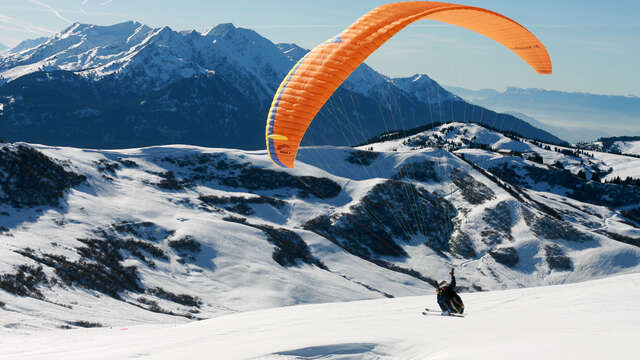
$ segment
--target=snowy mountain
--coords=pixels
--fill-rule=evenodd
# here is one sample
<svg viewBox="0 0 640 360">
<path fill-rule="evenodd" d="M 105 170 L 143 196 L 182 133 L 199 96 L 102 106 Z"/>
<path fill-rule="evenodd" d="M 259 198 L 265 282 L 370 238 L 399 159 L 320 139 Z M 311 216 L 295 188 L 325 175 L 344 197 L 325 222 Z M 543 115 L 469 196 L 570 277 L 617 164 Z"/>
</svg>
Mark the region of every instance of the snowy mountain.
<svg viewBox="0 0 640 360">
<path fill-rule="evenodd" d="M 137 87 L 136 91 L 156 89 L 178 80 L 225 71 L 232 64 L 239 64 L 226 76 L 234 76 L 239 80 L 252 81 L 245 84 L 246 88 L 257 87 L 253 91 L 247 90 L 247 95 L 260 96 L 264 101 L 275 89 L 270 89 L 270 84 L 279 80 L 282 72 L 288 71 L 290 63 L 282 61 L 282 54 L 267 40 L 250 30 L 237 29 L 231 24 L 219 25 L 203 35 L 194 31 L 183 33 L 176 32 L 167 27 L 156 29 L 132 21 L 110 26 L 100 26 L 76 23 L 46 42 L 27 50 L 11 54 L 0 61 L 0 74 L 8 81 L 42 70 L 66 70 L 91 80 L 100 80 L 108 77 L 127 80 Z"/>
<path fill-rule="evenodd" d="M 44 43 L 50 39 L 47 37 L 39 37 L 41 38 L 29 39 L 25 40 L 21 42 L 17 45 L 7 50 L 8 53 L 17 53 L 22 51 L 25 50 L 34 48 Z"/>
<path fill-rule="evenodd" d="M 432 295 L 435 282 L 447 278 L 450 267 L 457 267 L 459 291 L 474 292 L 577 282 L 640 270 L 640 181 L 631 185 L 598 182 L 622 175 L 639 179 L 640 158 L 560 147 L 501 133 L 473 124 L 454 123 L 415 131 L 354 148 L 329 146 L 300 148 L 296 170 L 276 169 L 263 152 L 175 145 L 110 151 L 21 144 L 3 144 L 0 154 L 0 305 L 2 328 L 22 332 L 41 329 L 185 322 L 252 310 L 302 304 L 427 295 Z"/>
<path fill-rule="evenodd" d="M 516 358 L 560 360 L 570 358 L 585 360 L 609 358 L 629 360 L 638 357 L 634 339 L 640 331 L 640 312 L 636 311 L 640 279 L 638 273 L 613 278 L 569 285 L 468 294 L 463 295 L 469 311 L 464 319 L 435 316 L 422 317 L 419 312 L 426 306 L 434 306 L 435 297 L 431 296 L 299 306 L 242 313 L 184 325 L 169 324 L 90 329 L 22 334 L 5 330 L 3 334 L 3 354 L 5 359 L 117 359 L 146 357 L 156 359 L 174 359 L 180 357 L 195 359 L 211 357 L 212 352 L 218 359 L 330 359 L 400 360 L 419 359 L 470 359 L 487 360 Z"/>
<path fill-rule="evenodd" d="M 448 101 L 460 101 L 460 98 L 447 91 L 425 74 L 420 74 L 407 78 L 398 78 L 393 80 L 394 84 L 407 92 L 415 95 L 420 100 L 429 104 L 436 104 Z"/>
<path fill-rule="evenodd" d="M 510 87 L 504 92 L 489 89 L 481 90 L 471 90 L 458 87 L 445 86 L 446 89 L 472 103 L 483 106 L 495 111 L 509 113 L 522 113 L 530 118 L 517 116 L 535 126 L 544 129 L 572 142 L 587 141 L 608 136 L 618 136 L 622 134 L 633 135 L 640 135 L 640 98 L 635 96 L 623 96 L 601 95 L 585 93 L 574 93 L 536 89 L 526 89 Z M 537 119 L 538 123 L 530 122 L 531 117 Z"/>
<path fill-rule="evenodd" d="M 21 45 L 24 49 L 0 57 L 0 89 L 0 131 L 4 140 L 88 148 L 124 148 L 177 143 L 254 150 L 264 148 L 263 136 L 265 120 L 273 95 L 287 72 L 307 50 L 292 44 L 275 44 L 251 30 L 238 28 L 231 24 L 221 24 L 204 33 L 189 31 L 178 32 L 166 27 L 154 29 L 132 21 L 110 26 L 100 26 L 76 23 L 51 38 Z M 304 142 L 311 145 L 355 145 L 388 130 L 409 129 L 431 123 L 456 121 L 484 123 L 495 128 L 554 143 L 564 143 L 560 139 L 510 115 L 500 114 L 469 104 L 449 93 L 424 74 L 407 79 L 389 79 L 363 64 L 338 90 L 318 115 Z"/>
<path fill-rule="evenodd" d="M 392 79 L 377 72 L 366 64 L 362 64 L 354 72 L 343 84 L 344 88 L 359 94 L 371 96 L 379 95 L 382 98 L 402 97 L 402 92 L 412 96 L 424 103 L 431 104 L 436 104 L 448 101 L 458 101 L 462 100 L 441 87 L 438 83 L 431 79 L 425 74 L 418 74 L 408 78 L 402 78 Z M 288 56 L 294 64 L 310 51 L 294 44 L 280 43 L 282 44 L 277 44 L 278 48 Z M 388 102 L 387 106 L 392 106 Z"/>
<path fill-rule="evenodd" d="M 615 138 L 604 138 L 600 139 L 604 144 L 608 144 L 609 141 L 613 141 L 611 145 L 607 147 L 611 151 L 618 152 L 622 154 L 631 154 L 640 156 L 640 137 L 636 136 L 637 137 Z"/>
<path fill-rule="evenodd" d="M 601 138 L 592 143 L 580 144 L 583 147 L 600 151 L 603 151 L 621 154 L 640 156 L 640 136 L 624 136 L 622 137 L 617 137 Z"/>
</svg>

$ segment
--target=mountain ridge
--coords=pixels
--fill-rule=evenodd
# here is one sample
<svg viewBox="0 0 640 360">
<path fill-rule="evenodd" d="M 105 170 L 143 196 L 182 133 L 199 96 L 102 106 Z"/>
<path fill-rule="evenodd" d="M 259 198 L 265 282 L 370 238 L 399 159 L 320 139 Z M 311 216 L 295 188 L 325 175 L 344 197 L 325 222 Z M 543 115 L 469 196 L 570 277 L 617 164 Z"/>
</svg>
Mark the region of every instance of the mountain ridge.
<svg viewBox="0 0 640 360">
<path fill-rule="evenodd" d="M 239 28 L 230 23 L 216 26 L 204 33 L 189 31 L 176 32 L 168 27 L 154 28 L 130 21 L 110 26 L 99 26 L 75 23 L 60 33 L 35 47 L 0 57 L 0 73 L 5 84 L 0 87 L 0 130 L 6 140 L 94 148 L 121 148 L 178 143 L 235 148 L 258 149 L 264 146 L 264 140 L 260 138 L 272 96 L 284 76 L 306 50 L 294 44 L 277 45 L 252 30 Z M 388 130 L 409 129 L 432 122 L 455 121 L 483 122 L 502 129 L 519 131 L 526 136 L 556 143 L 564 143 L 561 139 L 508 115 L 497 114 L 469 104 L 449 93 L 424 74 L 405 79 L 391 79 L 363 64 L 346 80 L 317 116 L 304 140 L 306 144 L 354 145 Z M 54 93 L 67 102 L 51 101 Z M 243 139 L 239 134 L 250 134 Z M 218 134 L 216 128 L 225 129 Z"/>
</svg>

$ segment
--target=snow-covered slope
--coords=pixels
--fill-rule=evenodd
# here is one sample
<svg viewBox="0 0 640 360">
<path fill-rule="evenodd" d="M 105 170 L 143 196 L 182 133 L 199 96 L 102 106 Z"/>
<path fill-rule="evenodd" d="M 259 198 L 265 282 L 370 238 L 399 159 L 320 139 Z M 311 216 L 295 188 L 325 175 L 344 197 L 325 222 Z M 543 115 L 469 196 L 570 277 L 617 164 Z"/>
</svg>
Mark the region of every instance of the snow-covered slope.
<svg viewBox="0 0 640 360">
<path fill-rule="evenodd" d="M 597 141 L 590 143 L 583 143 L 579 146 L 589 149 L 627 155 L 640 156 L 640 137 L 636 136 L 623 136 L 619 137 L 601 138 Z"/>
<path fill-rule="evenodd" d="M 45 42 L 49 40 L 49 38 L 47 37 L 39 37 L 41 38 L 29 39 L 25 40 L 21 42 L 17 45 L 7 50 L 7 52 L 12 53 L 16 53 L 29 49 L 34 48 Z"/>
<path fill-rule="evenodd" d="M 129 79 L 141 90 L 158 88 L 181 79 L 219 72 L 240 81 L 249 82 L 244 85 L 254 91 L 246 93 L 266 98 L 274 92 L 273 84 L 280 80 L 291 66 L 288 60 L 271 42 L 250 30 L 237 28 L 231 24 L 221 24 L 203 34 L 196 32 L 177 32 L 167 27 L 154 29 L 134 21 L 108 26 L 101 26 L 76 23 L 45 42 L 33 42 L 34 47 L 18 52 L 13 52 L 0 60 L 0 76 L 10 81 L 30 73 L 43 70 L 62 70 L 71 71 L 96 81 L 110 76 L 121 79 Z"/>
<path fill-rule="evenodd" d="M 640 141 L 619 141 L 621 142 L 617 142 L 613 145 L 621 152 L 619 153 L 628 154 L 639 155 L 640 157 Z"/>
<path fill-rule="evenodd" d="M 447 91 L 425 74 L 417 74 L 408 78 L 397 78 L 393 80 L 394 84 L 395 84 L 402 89 L 412 94 L 422 101 L 428 104 L 435 104 L 455 100 L 461 100 L 459 97 Z"/>
<path fill-rule="evenodd" d="M 464 292 L 525 287 L 575 282 L 640 270 L 640 193 L 636 186 L 598 183 L 576 175 L 606 166 L 615 173 L 640 168 L 632 162 L 640 159 L 610 154 L 590 155 L 551 149 L 548 145 L 504 135 L 473 124 L 450 124 L 398 139 L 370 144 L 357 149 L 342 147 L 303 147 L 295 170 L 275 169 L 264 152 L 177 146 L 105 151 L 43 146 L 3 145 L 0 160 L 0 297 L 7 327 L 18 330 L 82 326 L 91 323 L 114 326 L 208 318 L 236 312 L 300 304 L 432 294 L 435 282 L 446 278 L 450 266 L 459 268 L 459 289 Z"/>
<path fill-rule="evenodd" d="M 637 310 L 637 299 L 640 295 L 640 275 L 634 274 L 578 284 L 470 294 L 463 295 L 468 310 L 465 318 L 432 316 L 424 317 L 419 312 L 426 306 L 434 306 L 434 296 L 430 296 L 289 307 L 236 314 L 185 325 L 166 324 L 104 329 L 90 329 L 29 334 L 20 334 L 4 329 L 2 335 L 3 359 L 110 359 L 133 358 L 166 359 L 184 358 L 255 359 L 392 359 L 397 360 L 420 359 L 476 359 L 480 360 L 511 359 L 609 359 L 629 360 L 638 358 L 635 340 L 640 330 L 640 314 Z"/>
<path fill-rule="evenodd" d="M 567 170 L 574 174 L 578 174 L 581 170 L 585 171 L 587 176 L 596 173 L 604 180 L 619 177 L 623 179 L 627 177 L 640 178 L 640 159 L 619 154 L 598 151 L 601 147 L 591 150 L 584 150 L 543 143 L 536 141 L 502 133 L 475 124 L 451 123 L 401 139 L 373 144 L 373 150 L 386 151 L 412 151 L 433 146 L 443 146 L 460 154 L 465 154 L 477 165 L 485 169 L 516 159 L 511 154 L 521 158 L 516 160 L 524 164 L 526 160 L 533 160 L 526 163 L 533 166 L 548 165 Z M 636 143 L 630 142 L 625 142 L 630 147 Z M 549 166 L 542 166 L 546 170 Z M 370 147 L 367 145 L 360 148 Z M 537 156 L 541 157 L 534 161 Z"/>
</svg>

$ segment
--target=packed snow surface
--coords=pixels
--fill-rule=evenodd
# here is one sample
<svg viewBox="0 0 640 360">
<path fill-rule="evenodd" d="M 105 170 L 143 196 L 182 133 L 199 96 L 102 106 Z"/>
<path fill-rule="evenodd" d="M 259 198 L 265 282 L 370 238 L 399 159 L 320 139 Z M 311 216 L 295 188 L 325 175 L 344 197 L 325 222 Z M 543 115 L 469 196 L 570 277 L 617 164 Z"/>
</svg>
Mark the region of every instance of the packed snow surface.
<svg viewBox="0 0 640 360">
<path fill-rule="evenodd" d="M 468 294 L 463 294 L 468 314 L 465 318 L 420 315 L 420 311 L 426 306 L 434 306 L 435 298 L 431 296 L 285 307 L 230 315 L 184 325 L 145 325 L 126 328 L 111 328 L 40 332 L 29 335 L 5 333 L 0 338 L 3 359 L 175 359 L 179 358 L 254 359 L 477 359 L 637 359 L 637 350 L 635 341 L 640 330 L 640 313 L 637 309 L 637 300 L 640 295 L 640 274 L 631 274 L 576 284 Z"/>
</svg>

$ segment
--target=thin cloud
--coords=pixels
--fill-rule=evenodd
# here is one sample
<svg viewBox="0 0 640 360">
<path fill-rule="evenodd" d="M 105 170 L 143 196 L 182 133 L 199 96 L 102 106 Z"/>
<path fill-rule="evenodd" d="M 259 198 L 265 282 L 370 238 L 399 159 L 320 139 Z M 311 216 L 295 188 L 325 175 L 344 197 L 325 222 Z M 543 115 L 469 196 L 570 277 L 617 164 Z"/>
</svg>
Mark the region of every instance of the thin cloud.
<svg viewBox="0 0 640 360">
<path fill-rule="evenodd" d="M 0 13 L 0 27 L 5 30 L 9 31 L 26 33 L 40 35 L 51 35 L 56 33 L 57 31 L 52 30 L 39 26 L 34 25 L 27 22 L 22 21 Z"/>
<path fill-rule="evenodd" d="M 89 0 L 83 0 L 81 4 L 82 5 L 86 5 L 87 4 Z"/>
<path fill-rule="evenodd" d="M 89 14 L 82 8 L 78 8 L 80 9 L 80 13 L 81 11 L 85 16 L 89 16 Z"/>
<path fill-rule="evenodd" d="M 31 31 L 31 29 L 25 29 L 21 27 L 8 24 L 4 23 L 0 23 L 0 29 L 1 29 L 8 32 L 17 32 L 22 33 L 26 32 L 32 34 L 36 34 L 41 35 L 41 33 L 38 33 L 34 31 Z"/>
<path fill-rule="evenodd" d="M 102 3 L 100 4 L 103 6 L 105 6 L 113 2 L 113 0 L 107 0 Z"/>
<path fill-rule="evenodd" d="M 41 2 L 37 0 L 30 0 L 32 3 L 47 9 L 51 11 L 55 16 L 64 21 L 70 24 L 73 22 L 71 21 L 60 14 L 60 12 L 51 6 L 47 4 Z"/>
</svg>

